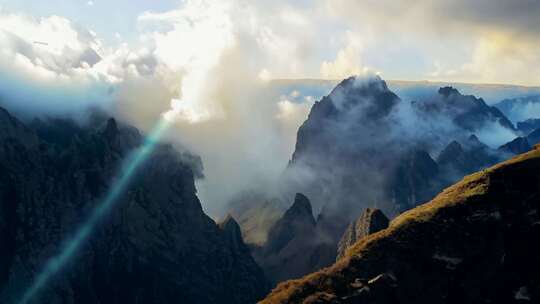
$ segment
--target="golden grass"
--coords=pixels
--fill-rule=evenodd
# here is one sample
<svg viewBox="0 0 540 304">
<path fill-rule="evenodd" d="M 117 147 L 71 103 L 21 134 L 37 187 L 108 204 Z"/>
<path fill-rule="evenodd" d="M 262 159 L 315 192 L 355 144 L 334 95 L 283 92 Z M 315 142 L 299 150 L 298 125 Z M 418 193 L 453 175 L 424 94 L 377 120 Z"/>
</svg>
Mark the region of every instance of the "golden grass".
<svg viewBox="0 0 540 304">
<path fill-rule="evenodd" d="M 436 215 L 442 208 L 446 208 L 469 201 L 473 198 L 485 195 L 490 188 L 490 177 L 492 173 L 505 167 L 530 160 L 540 158 L 540 145 L 536 145 L 534 150 L 493 166 L 489 168 L 467 176 L 457 183 L 444 190 L 431 201 L 406 212 L 397 217 L 391 222 L 390 227 L 360 240 L 347 251 L 347 256 L 329 267 L 308 275 L 300 279 L 287 281 L 280 284 L 271 292 L 269 296 L 259 303 L 266 304 L 291 303 L 300 303 L 302 294 L 310 290 L 312 295 L 323 295 L 327 297 L 327 292 L 332 293 L 330 284 L 325 284 L 326 280 L 331 280 L 332 276 L 348 266 L 352 258 L 360 258 L 381 240 L 390 237 L 412 223 L 428 221 Z M 308 298 L 312 301 L 315 296 Z"/>
</svg>

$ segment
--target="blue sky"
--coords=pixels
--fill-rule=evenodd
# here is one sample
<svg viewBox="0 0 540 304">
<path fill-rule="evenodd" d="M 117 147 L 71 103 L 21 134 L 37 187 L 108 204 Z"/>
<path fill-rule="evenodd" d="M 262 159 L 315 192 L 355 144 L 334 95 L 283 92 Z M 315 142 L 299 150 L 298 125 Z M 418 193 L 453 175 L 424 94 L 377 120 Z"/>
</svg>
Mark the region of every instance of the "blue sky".
<svg viewBox="0 0 540 304">
<path fill-rule="evenodd" d="M 51 0 L 47 1 L 33 0 L 0 0 L 0 5 L 6 10 L 14 12 L 22 12 L 37 17 L 46 17 L 52 15 L 56 15 L 63 16 L 89 29 L 94 31 L 101 37 L 111 43 L 116 43 L 118 40 L 115 33 L 119 33 L 127 40 L 136 38 L 137 17 L 146 11 L 162 12 L 174 9 L 178 7 L 182 4 L 182 0 L 114 0 L 110 1 L 104 0 Z"/>
</svg>

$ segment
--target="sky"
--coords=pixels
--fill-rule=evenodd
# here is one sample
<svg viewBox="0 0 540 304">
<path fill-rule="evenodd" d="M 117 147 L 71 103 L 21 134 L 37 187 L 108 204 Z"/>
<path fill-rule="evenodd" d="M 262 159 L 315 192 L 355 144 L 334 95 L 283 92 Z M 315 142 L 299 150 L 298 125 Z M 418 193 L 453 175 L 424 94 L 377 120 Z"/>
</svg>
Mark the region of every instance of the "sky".
<svg viewBox="0 0 540 304">
<path fill-rule="evenodd" d="M 540 0 L 452 0 L 377 0 L 122 0 L 108 1 L 94 0 L 0 0 L 0 102 L 11 110 L 28 115 L 53 114 L 76 114 L 89 107 L 100 107 L 145 131 L 150 130 L 162 117 L 174 123 L 168 138 L 202 157 L 207 178 L 198 185 L 203 202 L 224 201 L 240 189 L 280 174 L 291 156 L 297 128 L 305 119 L 314 100 L 313 96 L 302 96 L 296 93 L 279 94 L 269 89 L 269 80 L 279 78 L 312 78 L 339 79 L 358 74 L 379 74 L 383 79 L 422 80 L 530 85 L 540 85 Z"/>
<path fill-rule="evenodd" d="M 339 78 L 368 69 L 378 72 L 388 79 L 417 80 L 429 79 L 433 80 L 540 85 L 540 57 L 536 51 L 540 41 L 538 16 L 540 4 L 537 0 L 453 1 L 378 1 L 364 0 L 260 1 L 227 0 L 223 1 L 139 0 L 132 1 L 64 0 L 39 1 L 35 0 L 0 0 L 3 14 L 15 14 L 35 18 L 47 18 L 54 15 L 64 18 L 76 25 L 93 32 L 104 45 L 117 47 L 124 42 L 136 47 L 148 42 L 140 40 L 150 31 L 166 32 L 175 22 L 174 17 L 167 20 L 163 18 L 186 9 L 193 2 L 207 2 L 209 6 L 227 2 L 233 8 L 223 12 L 235 26 L 251 26 L 259 28 L 252 32 L 266 50 L 270 59 L 262 60 L 260 68 L 264 75 L 275 78 Z M 146 21 L 150 15 L 161 18 L 159 25 Z M 246 20 L 237 18 L 243 9 Z M 178 46 L 183 44 L 179 36 Z"/>
</svg>

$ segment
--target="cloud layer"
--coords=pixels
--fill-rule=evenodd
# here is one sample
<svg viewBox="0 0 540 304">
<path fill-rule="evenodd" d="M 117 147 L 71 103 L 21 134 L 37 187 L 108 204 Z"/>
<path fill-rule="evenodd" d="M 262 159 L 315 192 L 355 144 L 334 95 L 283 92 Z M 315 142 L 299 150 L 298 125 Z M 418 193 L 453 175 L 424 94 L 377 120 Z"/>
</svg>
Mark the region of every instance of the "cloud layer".
<svg viewBox="0 0 540 304">
<path fill-rule="evenodd" d="M 160 13 L 142 12 L 137 20 L 136 39 L 113 46 L 108 45 L 95 33 L 62 16 L 36 17 L 0 10 L 0 104 L 24 115 L 57 114 L 73 114 L 89 107 L 101 107 L 145 130 L 149 130 L 164 113 L 173 113 L 176 119 L 168 138 L 201 155 L 205 165 L 207 178 L 199 186 L 207 210 L 216 215 L 229 198 L 241 189 L 279 176 L 291 155 L 297 128 L 305 118 L 311 105 L 318 96 L 307 96 L 274 90 L 267 80 L 273 78 L 299 78 L 303 77 L 342 78 L 367 71 L 379 72 L 386 78 L 428 78 L 446 80 L 540 84 L 540 59 L 537 50 L 540 45 L 538 15 L 540 5 L 535 1 L 415 1 L 378 1 L 326 0 L 306 1 L 187 0 L 177 9 Z"/>
</svg>

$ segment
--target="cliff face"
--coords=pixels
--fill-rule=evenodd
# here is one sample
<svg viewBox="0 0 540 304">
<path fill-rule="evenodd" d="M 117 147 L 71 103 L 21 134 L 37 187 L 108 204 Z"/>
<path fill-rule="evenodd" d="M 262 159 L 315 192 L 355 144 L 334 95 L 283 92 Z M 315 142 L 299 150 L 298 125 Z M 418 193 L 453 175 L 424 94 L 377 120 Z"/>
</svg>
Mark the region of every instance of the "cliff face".
<svg viewBox="0 0 540 304">
<path fill-rule="evenodd" d="M 174 303 L 179 301 L 191 303 L 252 303 L 265 293 L 267 286 L 264 276 L 240 241 L 232 224 L 226 225 L 222 231 L 203 211 L 196 195 L 194 176 L 199 174 L 200 161 L 191 155 L 178 153 L 170 146 L 160 145 L 132 181 L 116 207 L 101 223 L 77 255 L 36 297 L 36 303 Z M 115 183 L 116 174 L 130 153 L 142 143 L 142 137 L 136 129 L 118 124 L 115 120 L 95 120 L 84 126 L 65 120 L 35 121 L 29 127 L 10 115 L 6 110 L 0 110 L 0 303 L 15 303 L 50 258 L 59 253 L 65 240 L 75 232 Z"/>
<path fill-rule="evenodd" d="M 359 241 L 347 252 L 347 256 L 331 267 L 297 280 L 281 283 L 262 303 L 472 303 L 537 303 L 540 299 L 540 249 L 534 242 L 540 232 L 540 148 L 536 149 L 490 168 L 468 176 L 458 183 L 446 189 L 430 202 L 415 208 L 394 219 L 388 228 Z"/>
<path fill-rule="evenodd" d="M 298 278 L 306 274 L 331 264 L 335 258 L 335 245 L 332 239 L 325 235 L 320 219 L 316 221 L 313 216 L 311 204 L 308 198 L 302 194 L 297 193 L 293 204 L 285 213 L 270 229 L 267 242 L 261 247 L 254 248 L 254 256 L 267 275 L 274 283 L 293 278 Z"/>
<path fill-rule="evenodd" d="M 475 135 L 471 135 L 468 139 L 460 142 L 454 140 L 443 149 L 437 158 L 437 162 L 444 176 L 445 182 L 450 182 L 450 184 L 460 179 L 465 175 L 469 174 L 490 166 L 503 160 L 509 155 L 514 155 L 502 150 L 497 151 L 489 147 L 480 141 Z"/>
<path fill-rule="evenodd" d="M 401 156 L 401 151 L 394 141 L 392 129 L 395 125 L 392 114 L 396 107 L 401 101 L 387 86 L 383 80 L 378 77 L 362 79 L 352 77 L 344 80 L 335 87 L 330 94 L 314 104 L 307 119 L 298 130 L 296 146 L 288 170 L 291 176 L 295 176 L 295 170 L 311 172 L 310 178 L 298 181 L 296 186 L 293 181 L 292 188 L 304 193 L 315 200 L 314 205 L 325 212 L 324 216 L 328 218 L 343 216 L 334 212 L 340 209 L 347 210 L 356 215 L 367 205 L 390 200 L 384 198 L 385 194 L 377 190 L 382 188 L 390 175 L 395 171 L 395 160 Z M 390 209 L 394 207 L 389 205 L 385 208 Z M 346 218 L 347 223 L 353 218 Z"/>
<path fill-rule="evenodd" d="M 314 239 L 308 242 L 305 237 L 298 237 L 295 242 L 287 242 L 286 250 L 266 250 L 264 256 L 257 254 L 258 260 L 273 280 L 294 278 L 320 267 L 334 262 L 339 249 L 338 243 L 347 227 L 364 209 L 376 207 L 391 217 L 431 200 L 438 192 L 467 174 L 494 164 L 502 159 L 498 154 L 504 154 L 486 146 L 472 133 L 494 129 L 514 132 L 513 124 L 497 109 L 489 106 L 480 98 L 460 94 L 456 89 L 449 87 L 441 88 L 434 96 L 415 102 L 404 101 L 391 91 L 379 76 L 361 79 L 353 77 L 343 80 L 326 96 L 314 104 L 307 119 L 298 130 L 295 150 L 284 178 L 290 181 L 288 189 L 305 194 L 311 199 L 315 212 L 320 211 L 313 232 L 303 234 Z M 284 226 L 284 230 L 296 235 L 293 231 L 294 226 Z M 325 246 L 312 246 L 318 238 Z M 436 162 L 432 156 L 443 150 Z M 289 264 L 299 271 L 288 272 Z M 276 247 L 271 244 L 262 245 L 267 248 Z M 324 250 L 324 259 L 317 258 Z M 274 242 L 273 237 L 269 237 L 268 242 Z"/>
<path fill-rule="evenodd" d="M 452 87 L 443 87 L 438 90 L 439 95 L 437 99 L 425 101 L 417 104 L 425 111 L 433 113 L 438 112 L 444 113 L 446 117 L 450 118 L 459 126 L 468 131 L 475 132 L 484 126 L 489 123 L 495 123 L 506 129 L 514 131 L 515 129 L 511 121 L 496 107 L 492 106 L 488 106 L 482 98 L 477 98 L 471 95 L 463 95 L 456 89 Z"/>
<path fill-rule="evenodd" d="M 364 79 L 351 77 L 339 83 L 330 94 L 314 104 L 307 119 L 298 130 L 296 147 L 288 171 L 305 170 L 312 173 L 312 178 L 299 181 L 297 189 L 313 198 L 316 209 L 323 209 L 327 216 L 336 216 L 330 213 L 344 210 L 350 214 L 357 214 L 365 208 L 376 206 L 391 215 L 398 214 L 430 199 L 447 185 L 449 180 L 454 181 L 469 173 L 491 165 L 501 160 L 496 150 L 492 151 L 471 133 L 483 133 L 495 130 L 511 133 L 516 131 L 513 125 L 500 110 L 487 104 L 480 98 L 462 94 L 452 87 L 441 87 L 434 96 L 413 102 L 403 101 L 387 87 L 386 82 L 376 76 Z M 443 150 L 444 146 L 455 140 L 464 144 L 460 147 L 449 146 L 450 150 Z M 435 161 L 431 155 L 442 149 L 441 163 Z"/>
<path fill-rule="evenodd" d="M 389 224 L 389 220 L 380 209 L 367 208 L 360 216 L 360 217 L 350 224 L 339 242 L 338 246 L 337 259 L 343 258 L 346 254 L 346 251 L 358 241 L 372 234 L 387 228 Z"/>
</svg>

